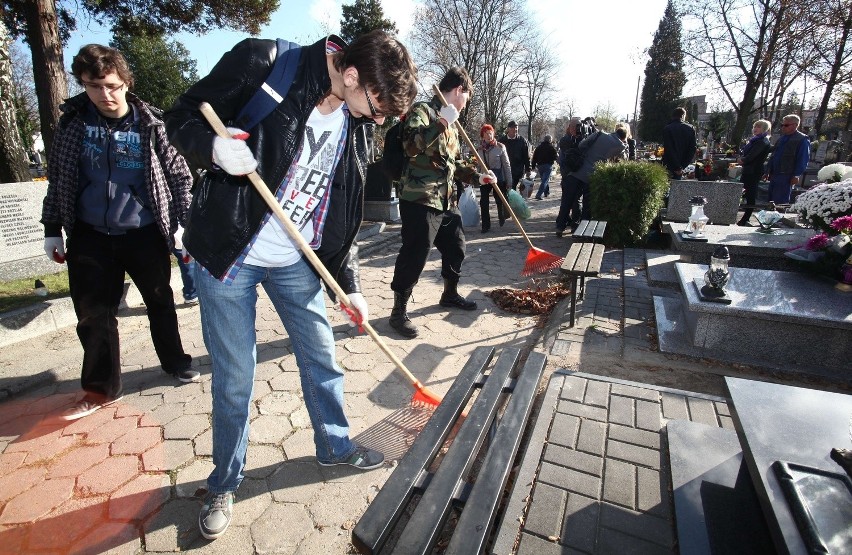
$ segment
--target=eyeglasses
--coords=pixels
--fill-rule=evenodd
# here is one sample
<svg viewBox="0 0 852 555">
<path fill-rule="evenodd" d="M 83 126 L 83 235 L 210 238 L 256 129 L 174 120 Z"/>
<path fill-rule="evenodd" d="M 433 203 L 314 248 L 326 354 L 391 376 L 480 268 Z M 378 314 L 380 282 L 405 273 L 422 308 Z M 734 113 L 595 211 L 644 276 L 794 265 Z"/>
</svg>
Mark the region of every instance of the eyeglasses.
<svg viewBox="0 0 852 555">
<path fill-rule="evenodd" d="M 794 123 L 782 123 L 782 127 L 796 126 L 795 125 Z"/>
<path fill-rule="evenodd" d="M 368 103 L 372 118 L 384 117 L 384 115 L 377 111 L 373 104 L 365 85 L 363 88 Z"/>
<path fill-rule="evenodd" d="M 110 93 L 116 92 L 125 86 L 125 83 L 111 84 L 106 84 L 100 85 L 93 83 L 83 82 L 84 87 L 89 90 L 95 92 L 99 92 L 103 90 Z"/>
</svg>

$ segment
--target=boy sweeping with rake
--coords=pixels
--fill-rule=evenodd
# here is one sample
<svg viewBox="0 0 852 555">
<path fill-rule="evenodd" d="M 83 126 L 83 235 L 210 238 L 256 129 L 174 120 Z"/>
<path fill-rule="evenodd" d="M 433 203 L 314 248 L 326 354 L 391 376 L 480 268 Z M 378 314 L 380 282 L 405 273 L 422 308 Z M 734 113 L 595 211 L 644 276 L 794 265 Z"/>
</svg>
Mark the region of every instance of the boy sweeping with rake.
<svg viewBox="0 0 852 555">
<path fill-rule="evenodd" d="M 407 116 L 402 132 L 403 145 L 408 158 L 401 180 L 400 207 L 402 244 L 396 260 L 393 280 L 390 286 L 394 293 L 394 304 L 389 321 L 390 326 L 407 339 L 418 336 L 418 331 L 407 315 L 407 306 L 414 286 L 420 278 L 433 244 L 442 254 L 442 276 L 444 280 L 444 290 L 439 302 L 441 306 L 475 311 L 477 304 L 461 296 L 457 290 L 466 248 L 466 241 L 460 214 L 453 207 L 452 187 L 454 178 L 466 183 L 496 184 L 496 176 L 490 172 L 481 174 L 463 162 L 458 132 L 453 125 L 469 101 L 473 91 L 473 84 L 466 70 L 460 67 L 452 67 L 437 86 L 448 102 L 443 106 L 438 94 L 429 101 L 415 104 Z"/>
<path fill-rule="evenodd" d="M 197 280 L 204 340 L 212 362 L 213 421 L 213 470 L 207 481 L 209 493 L 198 517 L 200 531 L 207 540 L 221 537 L 231 521 L 234 494 L 243 479 L 249 433 L 249 413 L 256 362 L 255 309 L 258 283 L 267 291 L 289 335 L 299 369 L 304 398 L 312 424 L 317 460 L 322 465 L 348 465 L 364 471 L 383 465 L 383 454 L 352 442 L 343 408 L 343 373 L 335 361 L 333 333 L 327 318 L 320 279 L 276 219 L 260 193 L 252 189 L 246 176 L 257 170 L 280 205 L 286 221 L 297 229 L 350 300 L 361 322 L 367 322 L 367 305 L 360 291 L 355 238 L 361 221 L 367 157 L 365 126 L 407 111 L 416 94 L 416 70 L 405 47 L 387 33 L 376 31 L 357 37 L 350 46 L 334 35 L 302 48 L 297 56 L 287 56 L 293 70 L 287 92 L 279 95 L 269 83 L 280 50 L 275 41 L 247 39 L 225 54 L 209 75 L 190 88 L 166 115 L 166 124 L 172 144 L 195 166 L 209 170 L 194 195 L 183 239 L 187 251 L 198 261 Z M 275 109 L 255 125 L 229 129 L 230 138 L 218 136 L 200 113 L 205 102 L 224 120 L 232 123 L 260 88 L 275 100 Z"/>
</svg>

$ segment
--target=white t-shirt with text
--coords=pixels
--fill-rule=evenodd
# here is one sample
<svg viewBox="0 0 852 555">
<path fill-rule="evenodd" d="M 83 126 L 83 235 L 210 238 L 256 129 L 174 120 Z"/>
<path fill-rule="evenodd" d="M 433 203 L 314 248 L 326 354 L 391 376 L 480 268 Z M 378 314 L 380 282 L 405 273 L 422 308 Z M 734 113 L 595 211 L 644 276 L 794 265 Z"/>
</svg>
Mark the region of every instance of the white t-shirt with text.
<svg viewBox="0 0 852 555">
<path fill-rule="evenodd" d="M 288 176 L 292 176 L 286 186 L 282 201 L 282 208 L 296 228 L 300 230 L 302 236 L 309 244 L 314 238 L 314 228 L 313 224 L 315 212 L 331 185 L 340 140 L 345 124 L 345 113 L 342 105 L 330 114 L 323 116 L 315 107 L 308 119 L 300 155 L 288 172 Z M 246 256 L 245 263 L 262 267 L 279 267 L 294 264 L 302 255 L 273 214 L 263 225 L 252 247 Z"/>
</svg>

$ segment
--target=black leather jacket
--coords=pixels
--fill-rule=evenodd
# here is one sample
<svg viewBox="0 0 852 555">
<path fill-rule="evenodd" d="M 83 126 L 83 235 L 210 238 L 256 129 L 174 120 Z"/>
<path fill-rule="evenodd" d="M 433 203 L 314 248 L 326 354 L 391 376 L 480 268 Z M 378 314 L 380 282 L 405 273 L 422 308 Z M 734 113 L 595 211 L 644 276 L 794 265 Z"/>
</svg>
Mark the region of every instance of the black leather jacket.
<svg viewBox="0 0 852 555">
<path fill-rule="evenodd" d="M 192 166 L 208 170 L 194 190 L 183 241 L 191 255 L 217 278 L 221 278 L 257 232 L 264 215 L 270 210 L 246 177 L 231 176 L 212 164 L 212 148 L 214 133 L 197 109 L 199 102 L 207 101 L 226 124 L 230 124 L 269 74 L 276 56 L 276 41 L 247 38 L 225 54 L 209 74 L 190 88 L 165 115 L 166 127 L 170 140 Z M 310 113 L 331 88 L 326 59 L 326 38 L 303 48 L 296 76 L 283 102 L 255 128 L 249 130 L 248 144 L 258 162 L 258 172 L 273 194 L 282 181 L 298 152 Z M 372 120 L 350 117 L 347 141 L 333 178 L 329 209 L 320 246 L 315 252 L 346 293 L 360 292 L 356 238 L 363 212 L 363 186 L 368 162 L 365 127 L 372 124 Z M 346 45 L 342 40 L 332 35 L 329 39 L 340 45 Z"/>
</svg>

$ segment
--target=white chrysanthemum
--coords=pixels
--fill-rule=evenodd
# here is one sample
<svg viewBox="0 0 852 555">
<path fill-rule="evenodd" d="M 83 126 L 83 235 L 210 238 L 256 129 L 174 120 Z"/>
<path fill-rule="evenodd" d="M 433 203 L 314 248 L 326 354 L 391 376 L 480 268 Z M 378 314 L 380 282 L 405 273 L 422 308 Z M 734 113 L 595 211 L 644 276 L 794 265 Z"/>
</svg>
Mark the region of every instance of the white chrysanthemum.
<svg viewBox="0 0 852 555">
<path fill-rule="evenodd" d="M 795 203 L 791 208 L 800 213 L 804 218 L 809 219 L 814 216 L 819 216 L 829 225 L 837 216 L 852 215 L 852 176 L 839 182 L 820 184 L 799 195 Z"/>
<path fill-rule="evenodd" d="M 818 180 L 825 182 L 841 181 L 848 176 L 852 176 L 852 166 L 848 166 L 838 163 L 827 165 L 820 169 L 817 175 Z"/>
</svg>

